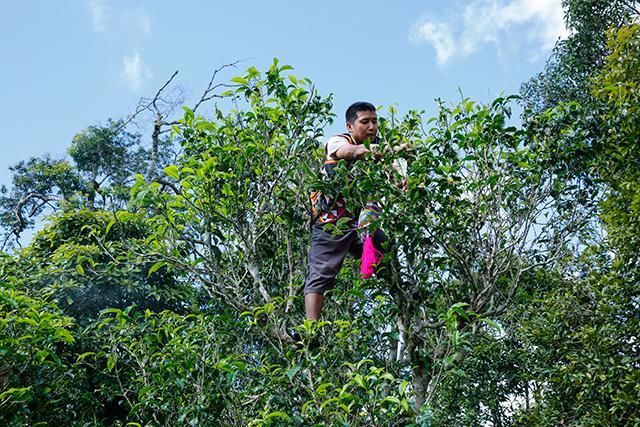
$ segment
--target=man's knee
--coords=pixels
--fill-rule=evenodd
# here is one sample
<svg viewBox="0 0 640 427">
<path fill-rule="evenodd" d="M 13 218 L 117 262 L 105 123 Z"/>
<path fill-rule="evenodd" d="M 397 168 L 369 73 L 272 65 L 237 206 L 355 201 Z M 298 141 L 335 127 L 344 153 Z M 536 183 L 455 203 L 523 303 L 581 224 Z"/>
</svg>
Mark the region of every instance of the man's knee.
<svg viewBox="0 0 640 427">
<path fill-rule="evenodd" d="M 304 294 L 305 296 L 309 294 L 317 294 L 324 295 L 324 293 L 333 289 L 335 281 L 335 275 L 330 275 L 312 274 L 315 272 L 310 272 L 305 283 Z"/>
</svg>

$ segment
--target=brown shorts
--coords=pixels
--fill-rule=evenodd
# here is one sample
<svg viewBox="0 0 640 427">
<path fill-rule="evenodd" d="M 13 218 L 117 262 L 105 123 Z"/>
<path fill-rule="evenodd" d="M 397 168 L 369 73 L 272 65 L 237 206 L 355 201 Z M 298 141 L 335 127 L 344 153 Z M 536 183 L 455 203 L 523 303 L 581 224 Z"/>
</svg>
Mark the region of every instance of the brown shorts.
<svg viewBox="0 0 640 427">
<path fill-rule="evenodd" d="M 311 246 L 308 260 L 309 272 L 305 282 L 305 295 L 312 293 L 323 294 L 334 287 L 335 279 L 341 268 L 347 253 L 359 259 L 362 254 L 363 244 L 356 230 L 352 229 L 340 236 L 335 236 L 323 231 L 323 223 L 315 222 L 312 227 L 311 238 Z M 387 252 L 385 243 L 389 240 L 382 230 L 378 229 L 373 236 L 374 246 L 383 253 Z"/>
</svg>

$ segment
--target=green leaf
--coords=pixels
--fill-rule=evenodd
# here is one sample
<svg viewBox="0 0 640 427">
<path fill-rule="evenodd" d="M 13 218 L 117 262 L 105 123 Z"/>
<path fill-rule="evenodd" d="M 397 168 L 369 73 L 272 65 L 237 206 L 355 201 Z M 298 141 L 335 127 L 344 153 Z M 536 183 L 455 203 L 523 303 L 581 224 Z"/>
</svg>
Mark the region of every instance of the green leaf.
<svg viewBox="0 0 640 427">
<path fill-rule="evenodd" d="M 286 422 L 292 422 L 292 420 L 289 415 L 281 411 L 274 411 L 276 412 L 272 412 L 265 416 L 265 420 L 280 419 Z"/>
<path fill-rule="evenodd" d="M 391 374 L 387 372 L 384 372 L 380 377 L 381 379 L 385 379 L 386 380 L 391 381 L 395 380 L 394 376 Z"/>
<path fill-rule="evenodd" d="M 70 344 L 75 342 L 75 340 L 73 336 L 72 336 L 70 332 L 64 329 L 59 329 L 61 330 L 56 331 L 56 337 L 60 339 L 62 341 Z"/>
<path fill-rule="evenodd" d="M 351 221 L 351 218 L 347 217 L 342 217 L 338 219 L 336 223 L 336 227 L 341 230 L 346 228 Z"/>
<path fill-rule="evenodd" d="M 235 365 L 242 373 L 246 374 L 247 370 L 246 365 L 244 362 L 240 361 L 236 361 L 232 364 Z"/>
<path fill-rule="evenodd" d="M 290 380 L 301 370 L 301 367 L 299 366 L 293 366 L 287 370 L 287 375 Z"/>
<path fill-rule="evenodd" d="M 233 196 L 234 193 L 233 192 L 229 183 L 225 183 L 223 186 L 222 193 L 227 196 Z"/>
<path fill-rule="evenodd" d="M 196 129 L 201 130 L 206 130 L 210 132 L 215 132 L 216 128 L 214 124 L 208 121 L 201 121 L 196 124 Z"/>
<path fill-rule="evenodd" d="M 176 179 L 180 178 L 179 177 L 179 171 L 176 165 L 170 165 L 164 168 L 164 170 L 165 174 L 170 177 Z"/>
<path fill-rule="evenodd" d="M 323 383 L 316 388 L 316 394 L 321 395 L 325 395 L 326 393 L 326 389 L 333 386 L 333 384 L 328 382 L 327 383 Z"/>
<path fill-rule="evenodd" d="M 114 354 L 110 354 L 108 357 L 107 362 L 107 368 L 110 372 L 111 371 L 114 369 L 116 362 L 116 357 Z"/>
<path fill-rule="evenodd" d="M 311 400 L 304 403 L 301 408 L 301 411 L 303 414 L 306 413 L 308 407 L 316 402 L 312 400 Z"/>
<path fill-rule="evenodd" d="M 320 409 L 324 411 L 325 407 L 333 403 L 337 403 L 339 401 L 338 398 L 334 397 L 334 398 L 329 399 L 324 402 L 320 405 Z"/>
<path fill-rule="evenodd" d="M 354 382 L 359 386 L 362 388 L 366 389 L 367 388 L 366 386 L 363 378 L 362 375 L 358 374 L 356 374 L 353 378 Z"/>
<path fill-rule="evenodd" d="M 27 386 L 23 388 L 10 388 L 4 392 L 0 393 L 0 401 L 8 397 L 13 398 L 19 401 L 22 400 L 27 400 L 29 399 L 28 395 L 30 390 Z"/>
<path fill-rule="evenodd" d="M 161 261 L 157 262 L 150 268 L 148 272 L 147 277 L 151 276 L 152 274 L 164 266 L 168 265 L 166 264 L 168 263 L 164 261 Z"/>
<path fill-rule="evenodd" d="M 114 314 L 118 315 L 118 314 L 122 313 L 122 310 L 115 308 L 108 308 L 103 310 L 99 313 L 102 315 L 109 314 Z"/>
<path fill-rule="evenodd" d="M 77 357 L 76 362 L 77 363 L 81 361 L 90 356 L 95 356 L 95 353 L 93 352 L 86 352 L 81 354 Z"/>
<path fill-rule="evenodd" d="M 231 77 L 231 82 L 237 83 L 242 85 L 246 85 L 248 82 L 249 81 L 245 78 L 241 77 L 233 77 L 232 79 Z"/>
<path fill-rule="evenodd" d="M 383 397 L 382 402 L 389 402 L 398 405 L 400 405 L 400 399 L 394 396 L 388 396 L 384 398 Z"/>
<path fill-rule="evenodd" d="M 109 232 L 112 227 L 116 222 L 115 218 L 108 223 L 108 224 L 105 229 L 105 233 L 104 234 L 105 236 L 108 235 Z"/>
<path fill-rule="evenodd" d="M 479 320 L 492 328 L 496 329 L 497 331 L 501 331 L 502 329 L 502 328 L 499 324 L 492 320 L 487 318 L 483 318 Z"/>
</svg>

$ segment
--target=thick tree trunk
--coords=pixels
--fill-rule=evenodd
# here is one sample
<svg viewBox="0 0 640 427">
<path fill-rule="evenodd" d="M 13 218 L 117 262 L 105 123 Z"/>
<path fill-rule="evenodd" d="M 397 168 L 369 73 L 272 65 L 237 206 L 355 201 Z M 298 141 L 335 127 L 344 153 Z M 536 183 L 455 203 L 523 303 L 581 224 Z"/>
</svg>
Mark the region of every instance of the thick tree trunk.
<svg viewBox="0 0 640 427">
<path fill-rule="evenodd" d="M 388 357 L 388 362 L 391 363 L 397 362 L 398 358 L 399 339 L 391 335 L 390 341 L 390 345 Z M 395 335 L 399 334 L 399 329 L 397 325 L 392 327 L 391 334 L 395 333 Z"/>
<path fill-rule="evenodd" d="M 412 379 L 412 384 L 414 396 L 414 403 L 415 411 L 418 412 L 420 411 L 422 407 L 426 402 L 430 380 L 430 375 L 426 372 L 425 367 L 423 362 L 418 361 L 418 363 L 413 366 Z"/>
</svg>

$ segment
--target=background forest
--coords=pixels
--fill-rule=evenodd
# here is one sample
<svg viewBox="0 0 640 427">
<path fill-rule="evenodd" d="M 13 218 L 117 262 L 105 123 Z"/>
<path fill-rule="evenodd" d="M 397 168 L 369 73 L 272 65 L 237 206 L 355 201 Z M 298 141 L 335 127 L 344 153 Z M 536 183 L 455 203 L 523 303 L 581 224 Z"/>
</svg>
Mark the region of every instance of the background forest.
<svg viewBox="0 0 640 427">
<path fill-rule="evenodd" d="M 544 71 L 523 84 L 520 95 L 500 97 L 485 106 L 465 98 L 458 103 L 440 102 L 438 115 L 430 118 L 416 110 L 400 116 L 394 108 L 379 110 L 382 148 L 388 154 L 379 162 L 356 162 L 329 180 L 319 175 L 325 127 L 334 120 L 331 97 L 319 94 L 309 79 L 294 77 L 291 67 L 277 62 L 263 72 L 252 67 L 231 80 L 220 77 L 232 68 L 219 69 L 198 101 L 181 109 L 170 91 L 174 76 L 151 97 L 142 99 L 133 115 L 80 131 L 67 148 L 71 161 L 45 157 L 30 158 L 12 166 L 13 185 L 0 193 L 0 220 L 3 232 L 0 265 L 0 425 L 402 425 L 439 426 L 640 425 L 640 280 L 640 33 L 638 2 L 618 0 L 564 0 L 569 37 L 557 43 Z M 385 278 L 360 279 L 356 261 L 347 262 L 320 322 L 304 321 L 302 302 L 311 213 L 307 195 L 314 190 L 344 194 L 354 208 L 372 199 L 382 202 L 380 225 L 393 239 L 397 254 L 389 257 Z M 144 115 L 153 121 L 150 149 L 145 149 L 131 123 Z M 23 248 L 18 244 L 20 236 L 35 225 L 41 228 Z M 296 330 L 303 338 L 303 348 L 294 350 L 290 336 Z M 414 150 L 396 152 L 392 147 L 407 142 Z M 406 192 L 393 184 L 407 177 Z"/>
</svg>

